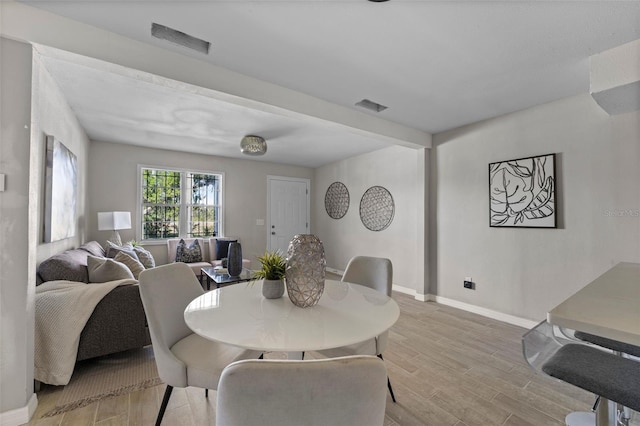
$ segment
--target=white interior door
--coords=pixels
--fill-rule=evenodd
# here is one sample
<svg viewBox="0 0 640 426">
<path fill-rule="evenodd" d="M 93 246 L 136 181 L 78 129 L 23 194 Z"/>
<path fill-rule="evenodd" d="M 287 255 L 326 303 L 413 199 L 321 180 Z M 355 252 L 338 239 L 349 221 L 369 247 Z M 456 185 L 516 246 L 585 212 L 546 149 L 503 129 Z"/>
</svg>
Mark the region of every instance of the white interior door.
<svg viewBox="0 0 640 426">
<path fill-rule="evenodd" d="M 289 243 L 296 234 L 306 234 L 310 232 L 309 213 L 310 207 L 309 180 L 281 177 L 273 177 L 268 177 L 269 203 L 269 221 L 268 225 L 269 239 L 269 250 L 279 250 L 284 254 L 286 254 Z"/>
</svg>

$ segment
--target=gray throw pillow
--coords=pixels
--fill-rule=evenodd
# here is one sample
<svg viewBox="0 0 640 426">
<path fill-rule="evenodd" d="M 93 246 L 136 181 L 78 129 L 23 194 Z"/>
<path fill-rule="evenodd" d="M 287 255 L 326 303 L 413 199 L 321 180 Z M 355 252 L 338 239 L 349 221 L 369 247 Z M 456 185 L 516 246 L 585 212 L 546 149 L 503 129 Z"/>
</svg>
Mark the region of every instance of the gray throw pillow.
<svg viewBox="0 0 640 426">
<path fill-rule="evenodd" d="M 202 262 L 202 252 L 198 240 L 194 240 L 192 244 L 188 246 L 182 238 L 178 243 L 176 253 L 176 257 L 175 261 L 178 262 L 191 263 L 198 262 Z"/>
<path fill-rule="evenodd" d="M 144 266 L 147 269 L 155 267 L 155 260 L 153 256 L 150 252 L 143 248 L 139 246 L 134 246 L 133 249 L 138 257 L 138 259 Z"/>
<path fill-rule="evenodd" d="M 216 255 L 217 259 L 215 260 L 220 260 L 228 257 L 228 252 L 229 244 L 232 242 L 237 242 L 237 240 L 217 239 L 216 240 Z"/>
<path fill-rule="evenodd" d="M 127 254 L 123 252 L 118 252 L 115 257 L 114 260 L 123 264 L 128 267 L 132 274 L 135 279 L 138 279 L 141 272 L 145 270 L 145 268 L 142 263 L 138 260 L 133 258 Z"/>
<path fill-rule="evenodd" d="M 110 241 L 107 241 L 106 253 L 106 257 L 110 258 L 114 258 L 118 252 L 123 252 L 128 255 L 137 260 L 138 260 L 138 257 L 134 250 L 133 244 L 126 243 L 121 246 L 116 245 Z"/>
<path fill-rule="evenodd" d="M 87 258 L 87 266 L 89 278 L 89 283 L 100 283 L 122 279 L 126 279 L 128 278 L 133 279 L 134 277 L 132 273 L 126 265 L 109 258 L 101 258 L 90 255 Z"/>
<path fill-rule="evenodd" d="M 75 249 L 63 252 L 53 256 L 43 261 L 38 267 L 38 274 L 43 282 L 57 280 L 65 280 L 89 283 L 87 268 L 87 258 L 90 254 L 84 250 Z"/>
</svg>

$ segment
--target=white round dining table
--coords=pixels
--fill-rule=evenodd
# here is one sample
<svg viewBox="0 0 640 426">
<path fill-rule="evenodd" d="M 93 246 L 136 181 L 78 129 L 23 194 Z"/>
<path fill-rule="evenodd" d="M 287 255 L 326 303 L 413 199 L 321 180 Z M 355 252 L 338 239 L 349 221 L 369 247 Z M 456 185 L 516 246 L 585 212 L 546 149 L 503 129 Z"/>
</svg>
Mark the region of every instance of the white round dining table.
<svg viewBox="0 0 640 426">
<path fill-rule="evenodd" d="M 399 318 L 399 307 L 393 299 L 368 287 L 340 281 L 326 280 L 324 291 L 317 305 L 305 308 L 296 307 L 285 293 L 283 297 L 276 299 L 267 299 L 262 296 L 261 282 L 241 283 L 207 292 L 192 301 L 185 310 L 184 317 L 187 325 L 195 333 L 207 339 L 239 347 L 266 352 L 270 351 L 301 352 L 328 349 L 358 343 L 374 337 L 389 329 Z"/>
</svg>

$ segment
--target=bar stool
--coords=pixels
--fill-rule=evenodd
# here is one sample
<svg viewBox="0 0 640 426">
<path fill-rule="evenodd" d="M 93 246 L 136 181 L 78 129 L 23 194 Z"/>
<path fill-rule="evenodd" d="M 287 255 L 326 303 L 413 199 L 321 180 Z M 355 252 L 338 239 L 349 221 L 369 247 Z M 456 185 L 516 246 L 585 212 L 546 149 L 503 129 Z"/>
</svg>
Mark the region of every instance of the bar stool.
<svg viewBox="0 0 640 426">
<path fill-rule="evenodd" d="M 542 365 L 542 371 L 551 376 L 593 393 L 601 397 L 595 419 L 596 426 L 609 425 L 608 404 L 607 399 L 640 412 L 640 362 L 612 354 L 588 345 L 572 343 L 561 347 Z"/>
<path fill-rule="evenodd" d="M 610 350 L 616 355 L 623 356 L 632 355 L 630 356 L 640 357 L 640 347 L 635 345 L 630 344 L 613 340 L 599 336 L 579 331 L 574 332 L 576 338 Z M 631 414 L 627 408 L 620 404 L 616 404 L 616 410 L 615 417 L 619 426 L 628 426 L 630 420 Z M 595 402 L 598 404 L 599 400 Z"/>
<path fill-rule="evenodd" d="M 528 364 L 536 371 L 549 375 L 595 393 L 598 397 L 593 409 L 596 412 L 572 412 L 565 419 L 567 426 L 600 426 L 609 424 L 609 403 L 606 398 L 623 405 L 624 403 L 613 398 L 611 392 L 620 389 L 629 397 L 635 397 L 635 404 L 626 406 L 637 411 L 640 398 L 640 362 L 617 355 L 621 352 L 635 356 L 640 355 L 640 347 L 552 325 L 546 321 L 543 321 L 523 335 L 522 342 L 523 355 Z M 611 358 L 613 367 L 619 370 L 629 369 L 629 372 L 608 374 L 607 369 Z M 582 381 L 591 383 L 590 387 L 579 386 Z M 618 380 L 613 385 L 610 380 Z M 611 353 L 604 348 L 610 349 L 615 354 Z M 601 380 L 608 386 L 601 385 Z M 620 426 L 626 423 L 616 423 Z"/>
</svg>

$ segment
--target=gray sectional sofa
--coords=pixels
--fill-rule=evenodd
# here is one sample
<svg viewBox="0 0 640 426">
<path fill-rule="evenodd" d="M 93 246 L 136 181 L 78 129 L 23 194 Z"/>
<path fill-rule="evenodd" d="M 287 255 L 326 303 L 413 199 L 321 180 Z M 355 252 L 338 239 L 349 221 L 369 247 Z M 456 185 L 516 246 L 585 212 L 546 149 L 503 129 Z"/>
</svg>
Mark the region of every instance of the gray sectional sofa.
<svg viewBox="0 0 640 426">
<path fill-rule="evenodd" d="M 78 361 L 145 346 L 151 344 L 144 309 L 141 301 L 138 284 L 117 287 L 105 296 L 98 304 L 81 333 L 77 357 Z M 37 267 L 37 285 L 47 281 L 60 280 L 78 281 L 88 283 L 87 259 L 88 255 L 104 257 L 105 253 L 101 245 L 95 241 L 91 241 L 76 249 L 69 250 L 46 259 Z"/>
</svg>

